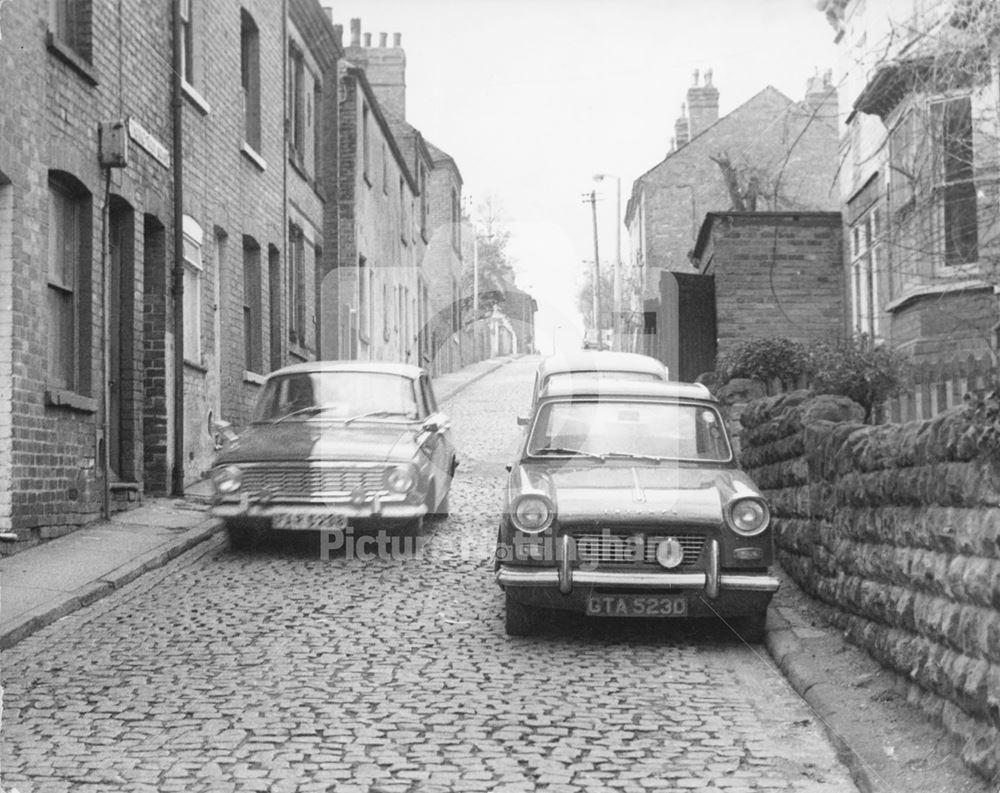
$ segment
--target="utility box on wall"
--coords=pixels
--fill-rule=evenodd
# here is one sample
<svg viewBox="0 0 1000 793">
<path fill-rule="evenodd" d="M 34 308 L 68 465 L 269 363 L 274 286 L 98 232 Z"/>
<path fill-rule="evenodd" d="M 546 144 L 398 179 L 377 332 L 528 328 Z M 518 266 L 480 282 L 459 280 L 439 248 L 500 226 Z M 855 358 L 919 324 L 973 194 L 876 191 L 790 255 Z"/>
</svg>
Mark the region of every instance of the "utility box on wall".
<svg viewBox="0 0 1000 793">
<path fill-rule="evenodd" d="M 99 124 L 99 146 L 101 166 L 107 168 L 123 168 L 128 166 L 129 153 L 127 124 L 122 120 L 112 121 Z"/>
</svg>

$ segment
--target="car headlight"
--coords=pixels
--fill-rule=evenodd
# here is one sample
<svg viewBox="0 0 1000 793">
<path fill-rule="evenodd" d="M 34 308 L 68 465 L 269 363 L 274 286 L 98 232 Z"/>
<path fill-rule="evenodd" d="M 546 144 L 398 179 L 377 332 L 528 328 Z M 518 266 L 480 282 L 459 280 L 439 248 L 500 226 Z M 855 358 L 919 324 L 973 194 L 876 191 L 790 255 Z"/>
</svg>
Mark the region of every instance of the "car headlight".
<svg viewBox="0 0 1000 793">
<path fill-rule="evenodd" d="M 770 515 L 769 510 L 764 501 L 754 498 L 743 498 L 732 503 L 729 507 L 727 512 L 730 526 L 735 532 L 744 536 L 753 536 L 761 533 L 768 527 Z"/>
<path fill-rule="evenodd" d="M 411 466 L 399 465 L 387 470 L 385 476 L 385 482 L 386 488 L 392 492 L 404 494 L 413 489 L 416 483 L 416 478 Z"/>
<path fill-rule="evenodd" d="M 512 503 L 510 512 L 511 520 L 515 528 L 525 533 L 534 534 L 540 533 L 551 526 L 555 517 L 554 505 L 545 497 L 538 495 L 525 495 L 519 497 Z"/>
<path fill-rule="evenodd" d="M 234 465 L 229 465 L 217 469 L 213 472 L 212 479 L 216 492 L 222 495 L 232 494 L 241 488 L 242 481 L 242 472 L 240 468 Z"/>
</svg>

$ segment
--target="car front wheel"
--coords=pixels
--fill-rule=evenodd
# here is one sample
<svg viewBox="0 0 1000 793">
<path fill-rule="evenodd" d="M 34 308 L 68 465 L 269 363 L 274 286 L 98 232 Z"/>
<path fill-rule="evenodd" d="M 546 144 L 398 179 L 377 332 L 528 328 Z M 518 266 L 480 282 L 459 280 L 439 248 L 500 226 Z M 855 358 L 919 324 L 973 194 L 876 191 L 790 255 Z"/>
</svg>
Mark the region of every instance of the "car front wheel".
<svg viewBox="0 0 1000 793">
<path fill-rule="evenodd" d="M 767 613 L 766 609 L 759 612 L 739 618 L 735 622 L 735 627 L 739 636 L 748 643 L 754 644 L 763 642 L 766 634 L 766 625 Z"/>
<path fill-rule="evenodd" d="M 235 550 L 251 550 L 259 546 L 263 540 L 265 531 L 258 521 L 252 521 L 236 519 L 229 519 L 224 521 L 224 526 L 228 536 L 231 548 Z"/>
<path fill-rule="evenodd" d="M 536 610 L 517 601 L 510 594 L 506 592 L 505 613 L 505 631 L 508 636 L 531 636 L 537 628 L 537 615 Z"/>
</svg>

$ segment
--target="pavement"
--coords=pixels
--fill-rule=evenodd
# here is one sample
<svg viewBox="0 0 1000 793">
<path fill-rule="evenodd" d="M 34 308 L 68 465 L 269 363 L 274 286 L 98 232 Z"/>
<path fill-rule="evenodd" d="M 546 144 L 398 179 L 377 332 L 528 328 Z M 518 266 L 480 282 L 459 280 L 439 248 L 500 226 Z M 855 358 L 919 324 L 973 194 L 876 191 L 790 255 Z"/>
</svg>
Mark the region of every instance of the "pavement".
<svg viewBox="0 0 1000 793">
<path fill-rule="evenodd" d="M 830 620 L 829 612 L 782 574 L 782 586 L 771 605 L 765 646 L 791 686 L 807 702 L 863 793 L 989 793 L 997 791 L 961 763 L 955 746 L 942 729 L 906 702 L 900 681 L 847 641 Z M 209 490 L 200 482 L 181 498 L 145 499 L 140 506 L 0 560 L 0 650 L 11 647 L 39 629 L 103 597 L 216 535 L 222 526 L 207 514 Z M 447 401 L 464 388 L 515 359 L 510 356 L 483 361 L 433 379 L 437 399 L 447 410 Z"/>
</svg>

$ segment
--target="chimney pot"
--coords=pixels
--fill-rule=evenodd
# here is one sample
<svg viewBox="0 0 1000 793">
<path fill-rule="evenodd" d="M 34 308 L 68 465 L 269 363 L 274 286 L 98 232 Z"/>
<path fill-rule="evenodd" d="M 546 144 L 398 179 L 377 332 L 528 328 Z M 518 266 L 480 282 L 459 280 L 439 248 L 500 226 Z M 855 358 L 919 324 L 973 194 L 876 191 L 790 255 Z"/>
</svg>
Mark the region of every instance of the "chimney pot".
<svg viewBox="0 0 1000 793">
<path fill-rule="evenodd" d="M 401 33 L 393 33 L 393 47 L 397 48 L 401 47 Z"/>
<path fill-rule="evenodd" d="M 361 32 L 361 18 L 352 18 L 350 21 L 351 47 L 356 47 L 360 46 Z"/>
<path fill-rule="evenodd" d="M 379 35 L 379 48 L 386 48 L 387 44 L 387 33 L 381 32 Z"/>
<path fill-rule="evenodd" d="M 364 33 L 364 46 L 367 48 L 371 47 L 372 33 Z"/>
<path fill-rule="evenodd" d="M 336 40 L 338 47 L 343 48 L 343 24 L 334 24 L 333 27 L 335 40 Z"/>
</svg>

